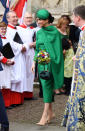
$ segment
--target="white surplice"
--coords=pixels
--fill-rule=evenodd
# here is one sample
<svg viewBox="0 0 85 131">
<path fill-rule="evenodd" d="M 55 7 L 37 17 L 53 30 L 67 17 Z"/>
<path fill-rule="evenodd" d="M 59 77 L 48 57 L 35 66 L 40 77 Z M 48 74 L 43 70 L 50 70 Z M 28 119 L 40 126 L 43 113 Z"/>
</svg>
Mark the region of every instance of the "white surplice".
<svg viewBox="0 0 85 131">
<path fill-rule="evenodd" d="M 7 27 L 7 31 L 6 35 L 9 40 L 11 44 L 11 46 L 15 56 L 14 57 L 15 64 L 12 66 L 11 75 L 11 83 L 12 87 L 11 85 L 11 90 L 17 92 L 21 92 L 22 93 L 23 92 L 25 87 L 26 87 L 26 67 L 25 69 L 26 65 L 25 58 L 25 53 L 23 53 L 21 52 L 22 46 L 23 45 L 13 41 L 16 31 L 17 32 L 19 31 L 17 29 L 13 29 L 9 27 Z M 26 48 L 28 49 L 28 47 L 26 47 L 26 43 L 24 44 Z"/>
<path fill-rule="evenodd" d="M 0 71 L 0 89 L 5 88 L 6 89 L 10 89 L 11 87 L 11 69 L 12 65 L 9 66 L 5 64 L 2 64 L 3 69 L 4 70 Z M 2 39 L 3 46 L 8 43 L 8 40 L 6 39 Z"/>
<path fill-rule="evenodd" d="M 27 87 L 25 88 L 24 86 L 24 91 L 33 92 L 33 85 L 34 79 L 34 75 L 31 71 L 32 63 L 33 63 L 34 55 L 35 53 L 34 48 L 29 48 L 29 50 L 27 50 L 26 55 L 26 75 Z M 20 27 L 16 27 L 18 28 L 18 33 L 19 31 L 20 37 L 21 37 L 23 42 L 26 43 L 27 43 L 28 47 L 29 45 L 29 44 L 33 42 L 33 37 L 34 33 L 33 29 L 28 28 L 30 27 L 26 28 L 23 28 L 19 26 Z"/>
</svg>

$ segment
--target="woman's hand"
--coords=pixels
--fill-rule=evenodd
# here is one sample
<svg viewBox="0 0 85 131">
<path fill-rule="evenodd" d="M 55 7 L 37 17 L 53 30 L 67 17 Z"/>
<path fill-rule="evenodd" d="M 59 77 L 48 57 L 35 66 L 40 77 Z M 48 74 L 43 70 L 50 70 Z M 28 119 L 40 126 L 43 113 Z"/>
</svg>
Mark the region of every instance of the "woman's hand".
<svg viewBox="0 0 85 131">
<path fill-rule="evenodd" d="M 22 53 L 26 52 L 26 48 L 23 44 L 22 47 L 21 53 L 22 51 Z"/>
<path fill-rule="evenodd" d="M 76 56 L 73 56 L 72 58 L 73 62 L 75 62 Z"/>
<path fill-rule="evenodd" d="M 66 52 L 66 51 L 64 48 L 63 53 L 64 56 Z"/>
<path fill-rule="evenodd" d="M 29 47 L 32 48 L 36 47 L 36 42 L 33 42 L 29 44 Z"/>
<path fill-rule="evenodd" d="M 31 69 L 32 73 L 36 72 L 35 71 L 35 62 L 33 62 Z"/>
<path fill-rule="evenodd" d="M 72 57 L 73 61 L 75 61 L 75 56 Z"/>
</svg>

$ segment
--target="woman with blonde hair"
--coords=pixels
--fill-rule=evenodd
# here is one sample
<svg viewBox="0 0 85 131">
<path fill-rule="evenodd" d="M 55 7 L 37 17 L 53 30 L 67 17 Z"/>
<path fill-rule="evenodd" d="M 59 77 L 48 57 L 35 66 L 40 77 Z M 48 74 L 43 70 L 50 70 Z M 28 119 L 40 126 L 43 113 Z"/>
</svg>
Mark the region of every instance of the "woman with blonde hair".
<svg viewBox="0 0 85 131">
<path fill-rule="evenodd" d="M 74 54 L 71 42 L 69 39 L 69 26 L 70 20 L 64 17 L 61 17 L 58 21 L 57 25 L 56 26 L 60 34 L 62 42 L 63 53 L 64 57 L 64 78 L 65 92 L 63 88 L 61 88 L 57 90 L 55 88 L 55 93 L 57 94 L 58 93 L 59 94 L 64 93 L 68 95 L 70 94 L 71 84 L 73 72 L 73 62 L 72 58 L 74 55 Z"/>
</svg>

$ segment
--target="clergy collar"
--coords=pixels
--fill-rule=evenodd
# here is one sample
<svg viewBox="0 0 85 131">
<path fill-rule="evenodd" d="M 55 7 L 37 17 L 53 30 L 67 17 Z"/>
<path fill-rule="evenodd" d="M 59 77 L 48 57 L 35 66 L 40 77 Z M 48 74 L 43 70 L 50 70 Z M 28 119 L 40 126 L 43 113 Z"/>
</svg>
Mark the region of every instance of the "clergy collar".
<svg viewBox="0 0 85 131">
<path fill-rule="evenodd" d="M 2 35 L 0 35 L 1 39 L 6 39 L 6 37 Z"/>
<path fill-rule="evenodd" d="M 85 24 L 81 27 L 80 27 L 82 31 L 85 29 Z"/>
<path fill-rule="evenodd" d="M 19 26 L 26 29 L 28 27 L 24 24 L 23 24 Z"/>
<path fill-rule="evenodd" d="M 16 29 L 16 27 L 10 24 L 8 24 L 8 27 L 13 28 L 11 29 Z"/>
<path fill-rule="evenodd" d="M 26 24 L 23 24 L 19 26 L 26 29 L 27 28 L 33 29 L 35 27 L 31 26 L 27 26 Z"/>
</svg>

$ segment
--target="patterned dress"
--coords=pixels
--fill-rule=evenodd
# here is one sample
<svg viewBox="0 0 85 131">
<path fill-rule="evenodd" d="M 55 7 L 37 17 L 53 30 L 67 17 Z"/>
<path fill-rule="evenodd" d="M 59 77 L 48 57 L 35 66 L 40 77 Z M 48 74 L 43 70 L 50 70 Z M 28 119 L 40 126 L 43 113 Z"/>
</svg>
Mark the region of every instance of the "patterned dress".
<svg viewBox="0 0 85 131">
<path fill-rule="evenodd" d="M 72 58 L 74 55 L 73 48 L 69 48 L 71 49 L 66 50 L 64 62 L 64 77 L 69 78 L 71 78 L 73 75 L 73 62 Z"/>
<path fill-rule="evenodd" d="M 63 120 L 61 125 L 64 126 L 66 126 L 67 131 L 85 131 L 85 29 L 82 34 L 82 38 L 80 35 L 80 38 L 78 47 L 76 55 L 74 70 L 74 72 L 72 84 L 71 95 L 70 95 L 67 103 L 65 112 Z"/>
</svg>

